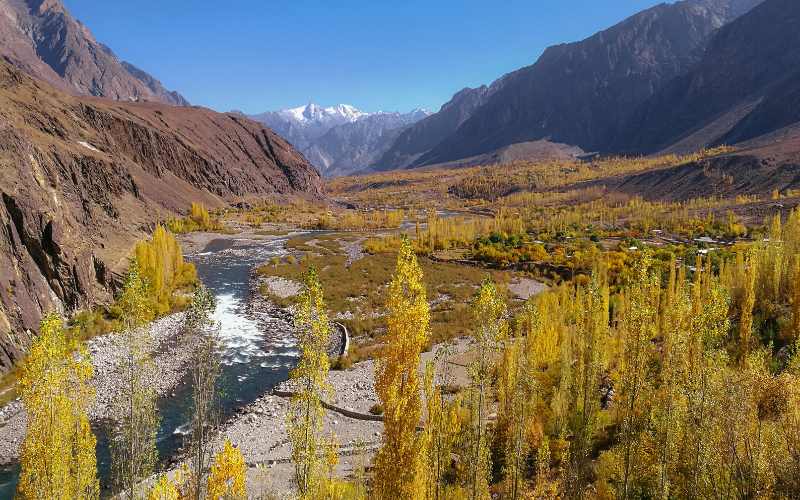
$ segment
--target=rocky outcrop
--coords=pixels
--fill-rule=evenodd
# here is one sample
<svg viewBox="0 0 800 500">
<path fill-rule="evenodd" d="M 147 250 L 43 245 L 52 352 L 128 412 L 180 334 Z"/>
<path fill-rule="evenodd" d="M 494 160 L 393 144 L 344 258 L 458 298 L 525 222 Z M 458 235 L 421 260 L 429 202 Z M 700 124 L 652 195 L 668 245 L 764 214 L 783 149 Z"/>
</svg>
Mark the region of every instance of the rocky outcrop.
<svg viewBox="0 0 800 500">
<path fill-rule="evenodd" d="M 222 114 L 201 108 L 177 107 L 154 103 L 138 104 L 69 96 L 0 61 L 0 372 L 10 367 L 27 346 L 44 312 L 54 310 L 66 313 L 110 298 L 111 272 L 124 268 L 133 243 L 151 230 L 154 222 L 186 209 L 193 200 L 214 207 L 250 198 L 297 196 L 321 197 L 321 180 L 315 169 L 290 145 L 264 126 L 239 116 Z"/>
<path fill-rule="evenodd" d="M 31 75 L 71 93 L 98 96 L 127 101 L 153 101 L 178 105 L 188 105 L 187 101 L 178 92 L 169 91 L 156 79 L 139 68 L 118 59 L 111 49 L 96 40 L 88 28 L 70 14 L 60 0 L 0 0 L 0 57 Z"/>
</svg>

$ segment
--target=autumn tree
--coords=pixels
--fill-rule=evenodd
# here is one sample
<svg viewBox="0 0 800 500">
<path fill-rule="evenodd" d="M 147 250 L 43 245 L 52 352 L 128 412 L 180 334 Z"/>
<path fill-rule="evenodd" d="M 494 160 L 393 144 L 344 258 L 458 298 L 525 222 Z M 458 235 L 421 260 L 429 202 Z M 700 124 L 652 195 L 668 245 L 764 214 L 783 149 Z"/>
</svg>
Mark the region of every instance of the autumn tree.
<svg viewBox="0 0 800 500">
<path fill-rule="evenodd" d="M 451 457 L 456 439 L 460 431 L 460 421 L 459 416 L 460 400 L 457 398 L 450 402 L 446 402 L 442 394 L 441 387 L 436 385 L 436 371 L 434 362 L 427 362 L 424 377 L 424 390 L 426 405 L 426 415 L 423 438 L 424 442 L 423 449 L 427 451 L 426 464 L 428 471 L 427 475 L 426 498 L 438 500 L 445 497 L 445 477 L 449 471 L 452 459 Z M 448 351 L 446 347 L 442 351 L 445 356 Z M 442 377 L 447 380 L 446 372 Z"/>
<path fill-rule="evenodd" d="M 192 378 L 192 393 L 191 440 L 189 456 L 191 471 L 189 479 L 192 498 L 199 500 L 211 460 L 213 435 L 212 426 L 216 419 L 217 383 L 220 372 L 219 345 L 219 327 L 211 317 L 215 304 L 215 299 L 207 288 L 201 286 L 196 289 L 189 307 L 185 315 L 182 334 L 184 341 L 193 348 L 193 353 L 190 370 Z"/>
<path fill-rule="evenodd" d="M 741 360 L 745 361 L 749 353 L 753 327 L 753 310 L 756 300 L 757 254 L 751 254 L 747 260 L 747 265 L 743 284 L 742 284 L 744 292 L 742 301 L 740 305 L 739 332 L 739 355 Z"/>
<path fill-rule="evenodd" d="M 646 255 L 637 265 L 637 277 L 626 296 L 627 301 L 621 322 L 623 349 L 620 361 L 620 401 L 618 410 L 620 414 L 620 441 L 622 468 L 619 496 L 624 500 L 635 496 L 633 491 L 641 475 L 640 471 L 644 464 L 640 459 L 639 452 L 641 448 L 641 432 L 646 424 L 649 413 L 647 406 L 650 402 L 649 394 L 652 381 L 650 371 L 652 352 L 652 340 L 656 337 L 658 322 L 657 312 L 660 292 L 660 285 L 657 277 L 650 267 L 651 261 Z"/>
<path fill-rule="evenodd" d="M 468 483 L 472 500 L 489 498 L 490 465 L 489 438 L 487 434 L 487 410 L 490 400 L 491 378 L 495 363 L 494 358 L 502 341 L 508 336 L 508 326 L 505 317 L 506 307 L 494 283 L 487 279 L 481 286 L 473 303 L 472 310 L 474 324 L 473 335 L 475 346 L 475 360 L 470 363 L 468 369 L 470 378 L 469 403 L 471 415 L 468 466 Z"/>
<path fill-rule="evenodd" d="M 247 468 L 241 451 L 233 446 L 230 441 L 226 440 L 222 450 L 215 457 L 210 469 L 210 473 L 207 482 L 207 497 L 212 500 L 233 499 L 246 499 L 246 474 Z"/>
<path fill-rule="evenodd" d="M 122 312 L 122 330 L 119 334 L 119 347 L 122 354 L 119 367 L 120 389 L 113 402 L 117 419 L 112 432 L 111 447 L 114 476 L 117 487 L 125 491 L 129 499 L 137 498 L 140 482 L 152 475 L 157 459 L 156 437 L 159 424 L 157 409 L 157 395 L 151 381 L 157 376 L 152 356 L 152 339 L 146 326 L 149 311 L 147 299 L 147 286 L 140 277 L 138 267 L 134 261 L 127 276 L 122 293 L 118 299 L 117 304 Z"/>
<path fill-rule="evenodd" d="M 180 245 L 172 234 L 159 224 L 155 229 L 151 238 L 140 242 L 136 245 L 134 253 L 134 261 L 137 265 L 140 276 L 148 283 L 148 292 L 151 309 L 151 316 L 168 313 L 176 303 L 175 291 L 189 286 L 196 282 L 196 270 L 193 264 L 184 261 Z"/>
<path fill-rule="evenodd" d="M 327 351 L 330 334 L 330 323 L 327 316 L 322 287 L 315 269 L 311 267 L 305 276 L 304 287 L 298 305 L 295 320 L 295 326 L 300 352 L 300 361 L 289 377 L 295 382 L 296 391 L 292 398 L 287 420 L 288 433 L 292 446 L 292 458 L 295 468 L 295 484 L 302 498 L 315 498 L 325 485 L 324 467 L 321 451 L 325 444 L 322 434 L 324 410 L 322 406 L 323 397 L 330 393 L 331 389 L 327 381 L 329 362 Z"/>
<path fill-rule="evenodd" d="M 60 318 L 51 313 L 42 320 L 39 335 L 34 342 L 22 367 L 18 388 L 27 413 L 27 428 L 20 455 L 20 476 L 17 494 L 22 499 L 91 499 L 99 497 L 95 450 L 96 440 L 90 428 L 87 412 L 95 394 L 89 384 L 93 371 L 87 350 L 80 344 L 66 337 Z"/>
<path fill-rule="evenodd" d="M 377 497 L 386 499 L 409 498 L 422 498 L 425 494 L 427 471 L 425 467 L 425 451 L 422 445 L 423 437 L 417 435 L 416 428 L 420 421 L 422 406 L 419 376 L 420 354 L 428 339 L 430 314 L 422 272 L 415 255 L 410 241 L 404 237 L 397 259 L 396 269 L 388 290 L 386 346 L 378 362 L 376 372 L 376 390 L 384 410 L 384 441 L 375 460 L 375 492 Z"/>
<path fill-rule="evenodd" d="M 168 474 L 161 474 L 151 488 L 147 496 L 147 500 L 179 500 L 182 498 L 181 493 L 181 473 L 178 471 L 175 479 L 170 478 Z"/>
</svg>

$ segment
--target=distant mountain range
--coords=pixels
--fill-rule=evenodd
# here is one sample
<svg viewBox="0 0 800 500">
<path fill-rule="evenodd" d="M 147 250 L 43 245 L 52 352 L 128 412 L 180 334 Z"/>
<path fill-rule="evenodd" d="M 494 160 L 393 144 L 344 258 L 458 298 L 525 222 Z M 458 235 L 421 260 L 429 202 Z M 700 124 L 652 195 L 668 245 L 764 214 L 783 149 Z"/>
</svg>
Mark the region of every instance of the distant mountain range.
<svg viewBox="0 0 800 500">
<path fill-rule="evenodd" d="M 308 160 L 326 176 L 346 175 L 373 165 L 390 147 L 405 128 L 430 115 L 427 111 L 419 109 L 407 113 L 389 112 L 367 113 L 345 104 L 328 107 L 322 107 L 312 103 L 301 107 L 253 115 L 250 117 L 268 126 L 284 137 L 304 154 Z"/>
<path fill-rule="evenodd" d="M 123 101 L 153 101 L 177 105 L 189 105 L 186 99 L 176 92 L 167 90 L 157 79 L 131 64 L 118 59 L 111 49 L 97 41 L 87 27 L 71 16 L 60 0 L 0 0 L 0 58 L 31 75 L 71 94 L 97 96 Z"/>
<path fill-rule="evenodd" d="M 544 141 L 574 146 L 586 152 L 615 153 L 624 152 L 651 153 L 682 141 L 692 129 L 735 106 L 742 120 L 747 114 L 745 105 L 761 101 L 762 113 L 766 112 L 762 94 L 747 94 L 775 83 L 776 78 L 758 72 L 789 77 L 796 72 L 793 55 L 798 49 L 791 33 L 780 39 L 784 27 L 795 26 L 794 13 L 800 5 L 798 1 L 770 0 L 755 10 L 764 0 L 688 0 L 652 7 L 580 42 L 550 46 L 534 64 L 508 74 L 488 86 L 460 91 L 438 112 L 406 129 L 373 167 L 380 170 L 448 163 L 470 158 L 477 162 L 495 159 L 498 151 L 517 145 Z M 750 134 L 733 135 L 719 121 L 717 133 L 698 136 L 685 146 L 699 147 L 725 140 L 738 140 Z M 739 120 L 726 124 L 731 130 Z M 782 28 L 773 31 L 770 22 Z M 763 126 L 753 132 L 769 131 Z"/>
</svg>

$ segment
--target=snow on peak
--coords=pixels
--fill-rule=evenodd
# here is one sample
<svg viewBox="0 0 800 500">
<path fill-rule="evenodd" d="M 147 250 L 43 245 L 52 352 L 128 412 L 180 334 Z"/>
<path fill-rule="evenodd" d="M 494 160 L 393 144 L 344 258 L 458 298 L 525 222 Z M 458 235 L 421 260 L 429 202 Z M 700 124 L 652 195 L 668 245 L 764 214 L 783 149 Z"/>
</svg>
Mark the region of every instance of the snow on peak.
<svg viewBox="0 0 800 500">
<path fill-rule="evenodd" d="M 322 107 L 312 102 L 307 105 L 285 110 L 279 113 L 299 123 L 318 122 L 337 122 L 342 123 L 355 121 L 370 114 L 361 111 L 351 105 L 345 104 L 340 104 L 328 107 Z"/>
</svg>

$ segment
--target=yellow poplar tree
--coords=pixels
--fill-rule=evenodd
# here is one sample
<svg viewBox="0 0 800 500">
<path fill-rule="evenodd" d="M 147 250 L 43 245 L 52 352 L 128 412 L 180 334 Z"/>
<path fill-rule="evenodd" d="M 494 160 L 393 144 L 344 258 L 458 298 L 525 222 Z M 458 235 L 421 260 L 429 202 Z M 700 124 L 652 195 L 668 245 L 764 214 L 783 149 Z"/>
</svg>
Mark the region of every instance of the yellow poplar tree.
<svg viewBox="0 0 800 500">
<path fill-rule="evenodd" d="M 118 487 L 126 492 L 129 498 L 135 498 L 139 483 L 152 475 L 158 456 L 156 441 L 159 422 L 157 410 L 157 395 L 149 382 L 157 375 L 155 364 L 152 358 L 152 343 L 149 332 L 145 326 L 148 316 L 147 287 L 139 275 L 138 267 L 134 261 L 129 271 L 123 291 L 117 302 L 122 312 L 123 330 L 119 334 L 119 347 L 122 354 L 120 369 L 121 389 L 114 401 L 119 416 L 111 436 L 111 447 L 114 478 Z"/>
<path fill-rule="evenodd" d="M 150 490 L 147 497 L 148 500 L 179 500 L 181 497 L 178 482 L 171 480 L 167 474 L 162 474 Z"/>
<path fill-rule="evenodd" d="M 427 452 L 428 483 L 426 487 L 427 491 L 427 498 L 438 500 L 445 495 L 445 483 L 444 476 L 450 470 L 451 456 L 457 436 L 460 430 L 460 421 L 458 414 L 461 402 L 457 399 L 447 404 L 442 396 L 441 389 L 435 385 L 436 373 L 434 363 L 429 361 L 426 365 L 424 380 L 424 389 L 427 414 L 424 427 L 424 448 Z"/>
<path fill-rule="evenodd" d="M 470 445 L 471 456 L 468 460 L 470 492 L 473 500 L 490 498 L 489 491 L 490 469 L 489 442 L 486 426 L 486 413 L 489 402 L 488 392 L 495 363 L 494 358 L 501 342 L 506 338 L 508 326 L 505 319 L 506 307 L 493 281 L 487 280 L 482 285 L 473 304 L 473 316 L 475 324 L 473 335 L 476 346 L 476 359 L 469 365 L 468 370 L 471 380 L 470 392 L 472 437 Z"/>
<path fill-rule="evenodd" d="M 314 498 L 325 485 L 324 465 L 320 453 L 324 443 L 321 436 L 324 412 L 322 405 L 322 396 L 332 391 L 327 381 L 329 366 L 327 351 L 330 334 L 330 326 L 326 311 L 322 288 L 315 269 L 311 267 L 305 278 L 305 287 L 299 302 L 295 323 L 301 356 L 297 366 L 290 374 L 296 385 L 296 392 L 292 399 L 290 410 L 287 416 L 287 425 L 292 446 L 292 459 L 295 466 L 295 483 L 302 498 Z"/>
<path fill-rule="evenodd" d="M 60 318 L 52 313 L 42 320 L 39 336 L 33 344 L 21 372 L 19 388 L 28 418 L 27 431 L 22 446 L 20 458 L 21 471 L 17 494 L 20 499 L 91 499 L 99 497 L 95 450 L 96 440 L 90 428 L 87 410 L 95 394 L 89 384 L 93 371 L 86 349 L 76 342 L 67 339 Z"/>
<path fill-rule="evenodd" d="M 223 448 L 215 457 L 214 461 L 211 466 L 207 484 L 207 494 L 209 499 L 213 500 L 237 498 L 246 498 L 246 481 L 245 477 L 247 468 L 241 451 L 233 446 L 229 440 L 226 440 Z"/>
<path fill-rule="evenodd" d="M 428 339 L 430 315 L 422 273 L 409 239 L 403 238 L 397 260 L 396 270 L 389 288 L 386 347 L 378 364 L 376 372 L 376 390 L 384 409 L 384 439 L 375 461 L 375 492 L 377 497 L 388 499 L 422 498 L 425 494 L 427 470 L 425 466 L 427 453 L 422 445 L 424 438 L 415 434 L 422 412 L 419 375 L 420 354 Z"/>
</svg>

